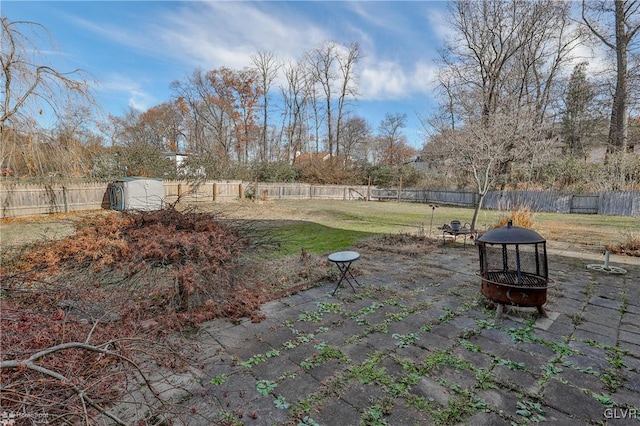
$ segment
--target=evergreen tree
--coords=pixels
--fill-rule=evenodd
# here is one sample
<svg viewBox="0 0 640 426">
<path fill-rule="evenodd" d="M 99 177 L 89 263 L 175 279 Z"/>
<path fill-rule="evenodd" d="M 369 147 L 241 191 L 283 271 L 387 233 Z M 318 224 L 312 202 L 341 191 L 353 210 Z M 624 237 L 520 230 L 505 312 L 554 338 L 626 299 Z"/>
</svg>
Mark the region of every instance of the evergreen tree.
<svg viewBox="0 0 640 426">
<path fill-rule="evenodd" d="M 595 92 L 591 83 L 587 80 L 586 73 L 587 62 L 583 62 L 575 66 L 569 81 L 565 99 L 565 106 L 562 112 L 562 136 L 568 152 L 577 155 L 585 155 L 585 146 L 588 142 L 587 137 L 594 129 L 596 122 L 593 111 L 593 103 L 595 96 Z"/>
</svg>

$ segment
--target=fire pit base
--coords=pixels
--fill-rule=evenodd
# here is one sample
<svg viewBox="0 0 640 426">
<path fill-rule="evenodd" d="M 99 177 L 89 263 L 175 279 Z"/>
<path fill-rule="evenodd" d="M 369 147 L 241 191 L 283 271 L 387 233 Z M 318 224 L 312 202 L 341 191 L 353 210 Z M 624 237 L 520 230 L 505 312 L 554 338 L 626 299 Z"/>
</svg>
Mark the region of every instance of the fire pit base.
<svg viewBox="0 0 640 426">
<path fill-rule="evenodd" d="M 489 300 L 487 306 L 488 309 L 496 309 L 496 320 L 502 319 L 504 315 L 505 310 L 507 306 L 512 306 L 514 305 L 500 304 L 501 303 L 496 304 L 495 302 Z M 545 306 L 535 306 L 540 316 L 548 318 L 548 315 L 544 307 Z"/>
<path fill-rule="evenodd" d="M 496 316 L 498 319 L 502 317 L 505 306 L 530 307 L 536 307 L 540 315 L 547 317 L 547 314 L 543 306 L 547 300 L 547 288 L 546 284 L 542 287 L 516 287 L 508 285 L 504 285 L 493 282 L 487 281 L 483 279 L 481 290 L 482 294 L 493 303 L 497 304 L 497 311 Z"/>
</svg>

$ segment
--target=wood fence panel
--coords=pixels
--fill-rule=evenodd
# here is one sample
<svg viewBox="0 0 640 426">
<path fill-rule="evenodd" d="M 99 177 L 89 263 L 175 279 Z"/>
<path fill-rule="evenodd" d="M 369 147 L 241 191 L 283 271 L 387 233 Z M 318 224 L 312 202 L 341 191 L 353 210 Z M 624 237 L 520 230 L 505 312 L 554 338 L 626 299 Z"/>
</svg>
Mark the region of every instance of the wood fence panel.
<svg viewBox="0 0 640 426">
<path fill-rule="evenodd" d="M 371 198 L 381 201 L 390 200 L 398 200 L 398 189 L 375 188 L 371 190 Z"/>
<path fill-rule="evenodd" d="M 285 186 L 286 190 L 281 193 L 281 198 L 286 199 L 310 199 L 314 197 L 315 190 L 314 185 L 308 184 L 288 184 Z"/>
<path fill-rule="evenodd" d="M 624 191 L 622 192 L 602 192 L 600 195 L 600 205 L 599 203 L 597 214 L 616 215 L 623 215 L 640 216 L 640 191 Z"/>
<path fill-rule="evenodd" d="M 275 183 L 258 183 L 258 192 L 257 196 L 261 199 L 278 199 L 282 198 L 282 188 L 279 184 Z M 295 191 L 298 189 L 294 187 L 288 187 L 288 193 L 295 197 Z"/>
<path fill-rule="evenodd" d="M 108 186 L 103 183 L 98 183 L 88 184 L 76 184 L 65 186 L 67 206 L 67 211 L 97 210 L 103 208 L 109 208 L 109 195 L 107 191 Z M 63 194 L 63 202 L 64 198 L 65 194 Z"/>
<path fill-rule="evenodd" d="M 316 199 L 346 200 L 350 199 L 350 187 L 341 185 L 315 185 L 311 187 L 311 198 Z M 361 191 L 362 189 L 367 187 L 360 187 Z M 351 187 L 352 189 L 358 187 Z"/>
<path fill-rule="evenodd" d="M 239 199 L 240 195 L 244 193 L 245 187 L 242 181 L 231 181 L 217 182 L 209 181 L 204 184 L 200 185 L 195 193 L 195 197 L 201 201 L 206 201 L 227 202 Z"/>
<path fill-rule="evenodd" d="M 492 209 L 501 211 L 524 207 L 533 211 L 563 213 L 569 213 L 571 204 L 572 195 L 556 191 L 492 191 L 486 195 L 483 206 L 488 209 Z"/>
<path fill-rule="evenodd" d="M 17 217 L 75 211 L 109 208 L 108 182 L 65 185 L 31 185 L 0 182 L 0 199 L 1 217 Z M 485 196 L 483 209 L 505 210 L 525 206 L 533 211 L 565 213 L 572 212 L 640 216 L 640 191 L 574 195 L 557 191 L 492 191 Z M 472 207 L 476 204 L 477 196 L 474 192 L 421 189 L 404 189 L 398 194 L 398 188 L 379 188 L 366 186 L 326 185 L 314 185 L 298 183 L 258 183 L 255 196 L 261 198 L 263 190 L 268 199 L 315 199 L 356 200 L 367 199 L 370 193 L 370 200 L 392 200 Z M 164 181 L 165 202 L 174 202 L 179 196 L 186 201 L 205 202 L 220 202 L 237 200 L 244 197 L 244 192 L 256 189 L 255 183 L 236 181 L 207 181 L 195 185 L 185 181 Z"/>
<path fill-rule="evenodd" d="M 299 183 L 260 183 L 259 186 L 261 188 L 260 195 L 263 195 L 263 189 L 267 191 L 267 197 L 270 199 L 306 199 L 310 198 L 310 189 L 312 185 Z"/>
<path fill-rule="evenodd" d="M 424 191 L 426 199 L 425 202 L 461 206 L 474 206 L 476 202 L 476 194 L 472 192 L 464 191 L 429 190 Z"/>
<path fill-rule="evenodd" d="M 599 195 L 574 195 L 571 199 L 570 213 L 583 214 L 598 214 L 600 197 Z"/>
</svg>

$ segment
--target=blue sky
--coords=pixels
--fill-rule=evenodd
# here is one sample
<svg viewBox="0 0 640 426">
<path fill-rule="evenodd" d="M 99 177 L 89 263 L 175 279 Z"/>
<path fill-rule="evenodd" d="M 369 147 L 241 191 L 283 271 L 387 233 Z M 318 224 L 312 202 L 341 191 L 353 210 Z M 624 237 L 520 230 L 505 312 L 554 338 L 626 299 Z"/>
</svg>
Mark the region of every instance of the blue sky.
<svg viewBox="0 0 640 426">
<path fill-rule="evenodd" d="M 81 67 L 96 79 L 95 96 L 107 114 L 122 115 L 131 107 L 144 111 L 171 98 L 170 82 L 184 79 L 198 67 L 207 70 L 224 67 L 240 69 L 250 65 L 250 56 L 262 51 L 273 51 L 280 59 L 298 59 L 306 51 L 328 40 L 344 43 L 359 42 L 364 56 L 359 65 L 360 100 L 353 112 L 366 118 L 375 130 L 386 113 L 406 113 L 408 118 L 405 133 L 411 146 L 421 147 L 424 139 L 417 113 L 425 116 L 433 105 L 433 84 L 438 54 L 447 31 L 445 20 L 445 2 L 427 1 L 356 1 L 352 2 L 322 1 L 245 2 L 235 1 L 21 1 L 1 0 L 1 14 L 13 21 L 22 20 L 37 22 L 47 28 L 57 43 L 56 51 L 45 52 L 60 72 Z"/>
</svg>

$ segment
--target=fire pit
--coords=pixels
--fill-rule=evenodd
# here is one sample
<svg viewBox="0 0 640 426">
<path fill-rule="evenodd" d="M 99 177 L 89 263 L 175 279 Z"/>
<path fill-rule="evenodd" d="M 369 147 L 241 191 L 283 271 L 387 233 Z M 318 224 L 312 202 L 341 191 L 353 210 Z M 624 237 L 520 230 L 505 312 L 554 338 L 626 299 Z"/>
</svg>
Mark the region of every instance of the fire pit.
<svg viewBox="0 0 640 426">
<path fill-rule="evenodd" d="M 548 277 L 546 242 L 539 234 L 526 228 L 515 227 L 510 220 L 507 226 L 488 231 L 477 240 L 479 252 L 480 270 L 477 274 L 481 277 L 482 281 L 481 291 L 484 296 L 497 305 L 497 318 L 501 318 L 505 305 L 523 307 L 536 307 L 540 315 L 547 316 L 543 306 L 547 300 L 547 289 L 552 282 Z"/>
</svg>

